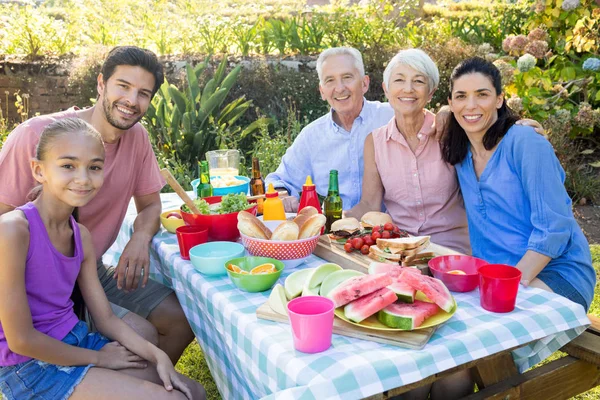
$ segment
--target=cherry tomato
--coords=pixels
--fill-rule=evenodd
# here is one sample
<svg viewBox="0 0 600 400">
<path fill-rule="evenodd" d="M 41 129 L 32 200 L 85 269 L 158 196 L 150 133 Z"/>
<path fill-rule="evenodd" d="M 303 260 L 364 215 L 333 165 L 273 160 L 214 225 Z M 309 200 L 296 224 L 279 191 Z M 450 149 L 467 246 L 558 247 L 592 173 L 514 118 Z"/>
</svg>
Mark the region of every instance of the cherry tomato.
<svg viewBox="0 0 600 400">
<path fill-rule="evenodd" d="M 391 223 L 389 222 L 387 223 L 383 226 L 384 230 L 391 231 L 394 229 L 394 225 Z"/>
<path fill-rule="evenodd" d="M 382 237 L 382 234 L 379 232 L 373 232 L 371 236 L 374 242 L 375 240 L 375 243 L 377 239 Z"/>
<path fill-rule="evenodd" d="M 351 253 L 353 251 L 353 247 L 351 242 L 349 241 L 344 244 L 344 249 L 347 253 Z"/>
<path fill-rule="evenodd" d="M 391 234 L 390 231 L 384 230 L 381 234 L 381 238 L 386 239 L 387 239 L 391 238 Z"/>
<path fill-rule="evenodd" d="M 374 226 L 372 229 L 372 233 L 379 232 L 380 232 L 381 228 L 381 226 Z"/>
<path fill-rule="evenodd" d="M 361 238 L 356 238 L 354 239 L 353 240 L 353 245 L 354 249 L 360 250 L 361 248 L 364 244 L 364 240 Z"/>
<path fill-rule="evenodd" d="M 371 236 L 366 236 L 364 240 L 365 244 L 366 245 L 370 246 L 375 244 L 375 242 Z"/>
<path fill-rule="evenodd" d="M 370 246 L 366 245 L 363 245 L 360 250 L 363 255 L 365 255 L 369 254 L 369 252 Z"/>
</svg>

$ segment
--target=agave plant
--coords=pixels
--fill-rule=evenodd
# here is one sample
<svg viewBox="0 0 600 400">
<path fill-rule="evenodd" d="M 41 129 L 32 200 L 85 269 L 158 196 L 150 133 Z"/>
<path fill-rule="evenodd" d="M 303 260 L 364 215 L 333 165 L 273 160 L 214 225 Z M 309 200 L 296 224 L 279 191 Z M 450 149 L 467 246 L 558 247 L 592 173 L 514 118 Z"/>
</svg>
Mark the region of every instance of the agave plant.
<svg viewBox="0 0 600 400">
<path fill-rule="evenodd" d="M 211 78 L 202 89 L 197 81 L 206 68 L 209 60 L 194 66 L 186 64 L 186 82 L 184 90 L 180 90 L 175 86 L 165 81 L 156 94 L 147 111 L 145 121 L 156 151 L 167 157 L 176 157 L 179 161 L 193 165 L 202 158 L 205 152 L 218 146 L 222 147 L 225 143 L 222 137 L 236 137 L 240 140 L 257 129 L 259 125 L 265 121 L 259 120 L 243 128 L 234 124 L 245 113 L 252 104 L 252 100 L 245 100 L 244 95 L 227 104 L 223 104 L 227 95 L 237 79 L 241 66 L 236 67 L 225 76 L 227 61 L 225 57 Z"/>
</svg>

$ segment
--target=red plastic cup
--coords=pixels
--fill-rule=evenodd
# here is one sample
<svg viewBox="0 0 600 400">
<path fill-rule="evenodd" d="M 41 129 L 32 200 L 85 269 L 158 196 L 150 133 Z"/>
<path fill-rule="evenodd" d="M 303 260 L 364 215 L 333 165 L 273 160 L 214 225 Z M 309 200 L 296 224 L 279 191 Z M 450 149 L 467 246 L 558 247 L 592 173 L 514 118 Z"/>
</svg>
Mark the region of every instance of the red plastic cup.
<svg viewBox="0 0 600 400">
<path fill-rule="evenodd" d="M 490 264 L 478 268 L 479 276 L 480 304 L 484 309 L 492 312 L 503 313 L 514 311 L 518 289 L 522 275 L 521 271 L 514 267 L 502 264 Z"/>
<path fill-rule="evenodd" d="M 182 259 L 189 260 L 189 250 L 193 247 L 200 244 L 206 243 L 208 240 L 208 229 L 200 226 L 189 226 L 181 226 L 176 229 L 176 234 L 178 241 L 180 253 Z"/>
<path fill-rule="evenodd" d="M 287 304 L 289 318 L 292 329 L 293 340 L 295 349 L 301 352 L 308 353 L 317 353 L 327 350 L 331 345 L 334 316 L 334 302 L 328 298 L 317 296 L 296 297 Z"/>
</svg>

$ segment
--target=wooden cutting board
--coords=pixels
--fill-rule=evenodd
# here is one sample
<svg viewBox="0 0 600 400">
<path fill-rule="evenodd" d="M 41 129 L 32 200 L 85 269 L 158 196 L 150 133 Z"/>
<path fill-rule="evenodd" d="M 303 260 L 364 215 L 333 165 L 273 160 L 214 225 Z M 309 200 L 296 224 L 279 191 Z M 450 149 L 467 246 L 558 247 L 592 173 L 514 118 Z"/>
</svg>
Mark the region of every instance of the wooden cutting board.
<svg viewBox="0 0 600 400">
<path fill-rule="evenodd" d="M 362 328 L 344 321 L 336 317 L 334 319 L 333 333 L 345 336 L 412 349 L 422 349 L 427 343 L 437 327 L 426 328 L 412 331 L 396 331 L 392 332 L 386 331 L 378 331 L 366 328 Z M 257 318 L 278 322 L 289 323 L 288 317 L 273 311 L 267 302 L 266 302 L 256 310 Z"/>
<path fill-rule="evenodd" d="M 315 255 L 327 261 L 337 264 L 346 269 L 351 269 L 366 273 L 369 265 L 374 260 L 363 254 L 358 251 L 354 251 L 351 253 L 347 253 L 340 244 L 332 243 L 330 239 L 327 235 L 322 235 L 314 251 Z M 427 252 L 434 252 L 435 256 L 444 255 L 460 255 L 461 253 L 431 242 L 428 247 L 422 251 Z M 426 274 L 428 274 L 427 262 L 416 266 Z"/>
</svg>

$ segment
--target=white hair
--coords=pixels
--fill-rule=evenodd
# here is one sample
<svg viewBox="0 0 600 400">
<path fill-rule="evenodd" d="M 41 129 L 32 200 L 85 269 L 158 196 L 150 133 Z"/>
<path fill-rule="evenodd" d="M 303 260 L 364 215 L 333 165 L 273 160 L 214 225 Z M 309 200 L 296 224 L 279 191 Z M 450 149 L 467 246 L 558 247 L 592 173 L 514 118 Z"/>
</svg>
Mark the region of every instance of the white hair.
<svg viewBox="0 0 600 400">
<path fill-rule="evenodd" d="M 428 80 L 430 94 L 439 86 L 439 71 L 436 65 L 430 57 L 423 51 L 419 49 L 406 49 L 399 52 L 391 59 L 384 71 L 383 78 L 386 88 L 388 88 L 391 75 L 393 70 L 399 65 L 405 65 L 425 75 Z"/>
<path fill-rule="evenodd" d="M 352 57 L 354 63 L 354 67 L 359 71 L 361 79 L 365 74 L 364 69 L 364 65 L 361 53 L 357 49 L 350 47 L 335 47 L 323 51 L 318 57 L 316 65 L 316 69 L 318 74 L 319 80 L 322 84 L 322 66 L 326 59 L 332 56 L 346 55 Z"/>
</svg>

